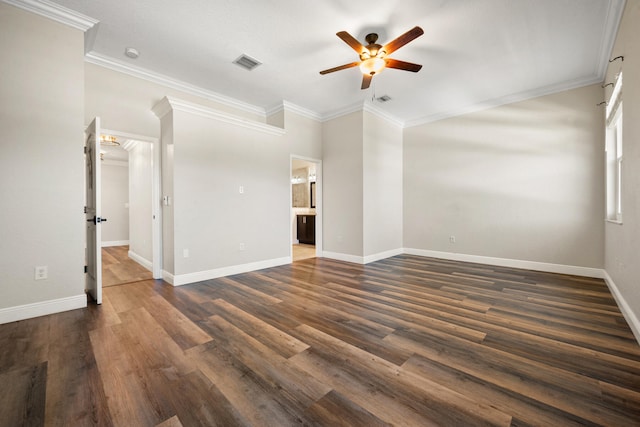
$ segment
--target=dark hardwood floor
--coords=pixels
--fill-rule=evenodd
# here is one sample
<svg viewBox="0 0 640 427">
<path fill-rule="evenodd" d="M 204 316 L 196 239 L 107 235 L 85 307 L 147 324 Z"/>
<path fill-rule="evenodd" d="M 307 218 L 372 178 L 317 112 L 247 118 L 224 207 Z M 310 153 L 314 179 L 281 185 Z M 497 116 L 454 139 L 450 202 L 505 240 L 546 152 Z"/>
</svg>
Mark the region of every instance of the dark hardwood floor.
<svg viewBox="0 0 640 427">
<path fill-rule="evenodd" d="M 317 258 L 284 266 L 175 288 L 160 281 L 151 280 L 105 288 L 103 305 L 0 326 L 0 426 L 40 425 L 195 426 L 279 426 L 302 425 L 337 426 L 471 426 L 475 425 L 524 426 L 640 425 L 640 348 L 602 280 L 486 266 L 402 255 L 364 266 Z"/>
</svg>

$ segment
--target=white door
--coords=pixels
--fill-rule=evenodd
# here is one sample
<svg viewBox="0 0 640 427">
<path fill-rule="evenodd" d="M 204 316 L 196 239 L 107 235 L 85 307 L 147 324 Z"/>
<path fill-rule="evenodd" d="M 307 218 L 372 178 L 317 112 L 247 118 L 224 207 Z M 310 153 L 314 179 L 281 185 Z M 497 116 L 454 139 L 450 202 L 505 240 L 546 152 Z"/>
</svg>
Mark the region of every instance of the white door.
<svg viewBox="0 0 640 427">
<path fill-rule="evenodd" d="M 101 233 L 101 222 L 106 220 L 101 217 L 101 184 L 100 145 L 99 141 L 100 133 L 100 120 L 97 116 L 86 130 L 85 162 L 86 176 L 85 182 L 86 188 L 86 206 L 85 210 L 86 224 L 86 263 L 87 267 L 86 282 L 86 290 L 98 305 L 102 303 Z"/>
</svg>

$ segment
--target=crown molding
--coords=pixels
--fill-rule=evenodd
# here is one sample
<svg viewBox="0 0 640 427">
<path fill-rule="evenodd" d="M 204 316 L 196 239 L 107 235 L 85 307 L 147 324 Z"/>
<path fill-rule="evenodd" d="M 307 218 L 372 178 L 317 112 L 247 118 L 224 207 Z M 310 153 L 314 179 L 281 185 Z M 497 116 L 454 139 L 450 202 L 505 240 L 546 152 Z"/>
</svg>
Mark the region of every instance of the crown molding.
<svg viewBox="0 0 640 427">
<path fill-rule="evenodd" d="M 341 108 L 333 111 L 327 114 L 323 115 L 321 121 L 324 122 L 332 120 L 336 118 L 348 115 L 355 112 L 359 112 L 363 111 L 364 106 L 364 102 L 361 101 Z"/>
<path fill-rule="evenodd" d="M 446 112 L 434 114 L 406 121 L 403 128 L 413 127 L 438 121 L 468 114 L 527 100 L 575 89 L 594 84 L 599 83 L 603 80 L 598 76 L 591 76 L 584 78 L 547 86 L 531 91 L 527 91 L 514 94 L 508 95 Z"/>
<path fill-rule="evenodd" d="M 75 11 L 59 5 L 48 0 L 0 0 L 6 3 L 19 8 L 42 16 L 84 32 L 95 26 L 100 21 L 82 14 Z"/>
<path fill-rule="evenodd" d="M 283 109 L 287 111 L 292 112 L 301 116 L 308 118 L 312 120 L 321 121 L 323 116 L 313 111 L 292 103 L 287 101 L 283 101 Z"/>
<path fill-rule="evenodd" d="M 400 120 L 375 106 L 363 101 L 364 102 L 359 102 L 334 111 L 321 117 L 321 121 L 324 122 L 356 112 L 368 112 L 386 121 L 395 126 L 402 128 L 404 127 L 404 123 Z"/>
<path fill-rule="evenodd" d="M 279 112 L 284 111 L 284 101 L 277 103 L 272 106 L 265 109 L 265 113 L 267 117 L 268 117 Z"/>
<path fill-rule="evenodd" d="M 322 116 L 314 111 L 305 108 L 293 103 L 283 100 L 282 102 L 274 105 L 266 109 L 266 116 L 270 116 L 279 112 L 284 111 L 292 112 L 303 117 L 313 120 L 318 121 L 322 121 Z"/>
<path fill-rule="evenodd" d="M 193 103 L 175 98 L 171 97 L 165 97 L 155 105 L 152 110 L 160 119 L 170 111 L 181 111 L 207 118 L 242 127 L 274 135 L 283 135 L 286 133 L 284 129 L 266 124 L 250 120 L 219 111 Z"/>
<path fill-rule="evenodd" d="M 94 52 L 90 52 L 85 55 L 85 61 L 92 64 L 100 66 L 151 82 L 219 103 L 226 106 L 253 114 L 265 118 L 266 114 L 265 109 L 251 104 L 246 103 L 194 85 L 139 67 L 131 65 L 107 56 Z"/>
<path fill-rule="evenodd" d="M 363 111 L 368 112 L 386 121 L 395 126 L 400 128 L 404 128 L 404 122 L 400 120 L 393 116 L 369 103 L 365 103 L 363 107 Z"/>
<path fill-rule="evenodd" d="M 600 60 L 596 68 L 595 73 L 600 79 L 601 82 L 604 78 L 609 64 L 610 55 L 611 56 L 626 3 L 626 0 L 609 0 L 609 5 L 599 49 L 599 56 Z"/>
</svg>

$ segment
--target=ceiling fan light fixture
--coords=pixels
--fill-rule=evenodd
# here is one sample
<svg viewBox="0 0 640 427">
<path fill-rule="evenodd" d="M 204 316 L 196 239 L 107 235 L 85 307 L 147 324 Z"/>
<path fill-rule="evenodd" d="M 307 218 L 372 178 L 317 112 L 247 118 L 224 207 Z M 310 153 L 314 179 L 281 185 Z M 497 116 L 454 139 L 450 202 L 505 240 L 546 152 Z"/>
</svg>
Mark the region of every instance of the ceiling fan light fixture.
<svg viewBox="0 0 640 427">
<path fill-rule="evenodd" d="M 370 75 L 372 76 L 381 72 L 385 67 L 386 63 L 384 59 L 378 57 L 374 57 L 363 61 L 359 67 L 362 73 L 366 75 Z"/>
</svg>

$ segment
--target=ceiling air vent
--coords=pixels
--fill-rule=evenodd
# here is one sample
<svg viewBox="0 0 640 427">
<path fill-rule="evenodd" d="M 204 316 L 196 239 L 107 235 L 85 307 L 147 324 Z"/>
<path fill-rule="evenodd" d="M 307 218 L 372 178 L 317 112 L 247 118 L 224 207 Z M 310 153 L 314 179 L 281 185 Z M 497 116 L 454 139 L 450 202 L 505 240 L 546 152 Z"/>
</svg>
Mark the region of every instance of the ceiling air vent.
<svg viewBox="0 0 640 427">
<path fill-rule="evenodd" d="M 262 64 L 261 62 L 245 54 L 240 55 L 237 59 L 232 62 L 245 69 L 250 71 Z"/>
<path fill-rule="evenodd" d="M 376 99 L 377 101 L 382 103 L 387 102 L 391 100 L 391 97 L 387 95 L 384 95 L 377 98 Z"/>
</svg>

